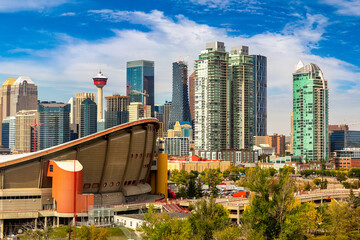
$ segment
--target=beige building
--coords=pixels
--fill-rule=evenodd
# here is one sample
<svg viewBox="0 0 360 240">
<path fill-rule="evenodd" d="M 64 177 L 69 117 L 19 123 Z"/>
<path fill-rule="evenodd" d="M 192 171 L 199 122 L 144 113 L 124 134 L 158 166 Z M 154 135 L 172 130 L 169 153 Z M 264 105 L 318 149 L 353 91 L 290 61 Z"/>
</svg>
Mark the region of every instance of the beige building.
<svg viewBox="0 0 360 240">
<path fill-rule="evenodd" d="M 37 110 L 22 110 L 17 113 L 15 123 L 15 142 L 14 151 L 21 153 L 26 152 L 31 152 L 31 151 L 33 147 L 33 138 L 32 131 L 36 118 L 36 122 L 39 122 Z"/>
<path fill-rule="evenodd" d="M 146 106 L 146 108 L 145 110 L 141 102 L 131 102 L 128 109 L 129 109 L 129 122 L 135 121 L 140 119 L 143 118 L 151 118 L 151 106 L 149 105 Z"/>
<path fill-rule="evenodd" d="M 222 172 L 230 167 L 233 163 L 229 161 L 168 161 L 168 170 L 184 170 L 188 172 L 195 171 L 201 172 L 205 170 L 206 169 L 215 169 L 219 168 Z"/>
<path fill-rule="evenodd" d="M 254 136 L 254 143 L 256 146 L 260 146 L 266 144 L 267 144 L 271 147 L 275 148 L 275 154 L 278 155 L 284 155 L 285 153 L 285 136 L 283 135 L 279 135 L 275 133 L 275 134 L 268 136 Z"/>
<path fill-rule="evenodd" d="M 80 124 L 81 116 L 81 108 L 80 106 L 83 101 L 88 98 L 93 101 L 95 102 L 95 93 L 76 93 L 76 97 L 75 104 L 76 104 L 75 109 L 76 114 L 75 115 L 75 119 L 74 123 L 79 124 Z M 71 112 L 73 109 L 74 108 L 71 108 Z M 72 115 L 70 112 L 70 116 Z"/>
<path fill-rule="evenodd" d="M 37 110 L 38 92 L 37 87 L 33 81 L 29 77 L 25 76 L 20 76 L 18 79 L 12 78 L 7 79 L 0 89 L 0 123 L 4 119 L 10 116 L 16 116 L 17 112 L 24 110 Z M 1 141 L 1 125 L 0 127 L 0 143 Z"/>
</svg>

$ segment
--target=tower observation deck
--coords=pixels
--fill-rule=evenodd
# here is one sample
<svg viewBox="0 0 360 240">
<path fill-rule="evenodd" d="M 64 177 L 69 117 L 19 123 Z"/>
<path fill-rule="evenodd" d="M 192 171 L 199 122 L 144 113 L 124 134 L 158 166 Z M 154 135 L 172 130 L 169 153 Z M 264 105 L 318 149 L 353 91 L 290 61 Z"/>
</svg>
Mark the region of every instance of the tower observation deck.
<svg viewBox="0 0 360 240">
<path fill-rule="evenodd" d="M 94 77 L 93 78 L 94 84 L 98 89 L 98 100 L 97 105 L 98 103 L 97 110 L 97 120 L 98 122 L 102 120 L 103 118 L 103 88 L 107 83 L 108 78 L 103 75 L 101 71 L 99 71 L 99 73 Z"/>
</svg>

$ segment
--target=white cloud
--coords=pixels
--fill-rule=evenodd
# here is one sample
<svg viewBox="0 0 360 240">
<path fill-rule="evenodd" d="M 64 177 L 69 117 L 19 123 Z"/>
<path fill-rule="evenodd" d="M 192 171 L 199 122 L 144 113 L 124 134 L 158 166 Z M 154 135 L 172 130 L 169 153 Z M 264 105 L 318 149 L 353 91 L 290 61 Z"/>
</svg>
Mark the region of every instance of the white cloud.
<svg viewBox="0 0 360 240">
<path fill-rule="evenodd" d="M 63 13 L 59 16 L 74 16 L 77 14 L 74 12 L 65 12 L 67 13 Z"/>
<path fill-rule="evenodd" d="M 323 3 L 330 5 L 336 8 L 337 8 L 337 13 L 342 14 L 340 15 L 355 16 L 360 16 L 360 1 L 358 0 L 322 0 Z"/>
<path fill-rule="evenodd" d="M 215 41 L 224 41 L 228 51 L 232 46 L 249 45 L 251 54 L 261 54 L 268 57 L 268 119 L 269 133 L 276 132 L 288 134 L 290 130 L 290 113 L 292 105 L 292 74 L 296 63 L 301 59 L 306 63 L 313 62 L 319 65 L 329 82 L 330 91 L 330 123 L 342 123 L 346 118 L 349 123 L 360 118 L 360 113 L 356 111 L 360 93 L 358 70 L 350 64 L 335 58 L 318 56 L 311 53 L 311 49 L 317 47 L 322 38 L 329 20 L 321 15 L 308 15 L 296 22 L 287 25 L 282 32 L 275 33 L 267 32 L 249 37 L 245 36 L 233 37 L 228 35 L 226 29 L 210 27 L 204 24 L 199 24 L 181 15 L 173 19 L 165 16 L 162 12 L 154 10 L 150 13 L 106 10 L 100 10 L 89 13 L 107 21 L 119 22 L 124 21 L 148 27 L 147 31 L 113 29 L 114 36 L 93 42 L 75 39 L 68 36 L 60 36 L 64 39 L 71 39 L 56 49 L 46 52 L 48 62 L 22 61 L 10 59 L 0 59 L 3 76 L 24 74 L 29 75 L 38 83 L 42 100 L 51 100 L 50 97 L 62 96 L 62 101 L 67 101 L 67 98 L 79 91 L 96 91 L 91 79 L 96 73 L 100 66 L 104 74 L 109 77 L 108 85 L 104 89 L 105 95 L 117 92 L 125 95 L 126 61 L 144 59 L 155 61 L 155 100 L 160 103 L 166 99 L 171 100 L 172 62 L 181 58 L 187 60 L 191 71 L 200 51 L 204 49 L 206 42 Z M 351 81 L 357 84 L 351 90 L 335 93 L 334 88 L 340 84 L 342 80 Z M 41 91 L 42 87 L 50 92 Z M 40 56 L 44 56 L 43 50 Z"/>
<path fill-rule="evenodd" d="M 67 2 L 69 1 L 67 0 L 1 0 L 0 3 L 0 12 L 13 12 L 31 10 L 42 10 L 45 8 L 51 7 L 58 6 Z"/>
</svg>

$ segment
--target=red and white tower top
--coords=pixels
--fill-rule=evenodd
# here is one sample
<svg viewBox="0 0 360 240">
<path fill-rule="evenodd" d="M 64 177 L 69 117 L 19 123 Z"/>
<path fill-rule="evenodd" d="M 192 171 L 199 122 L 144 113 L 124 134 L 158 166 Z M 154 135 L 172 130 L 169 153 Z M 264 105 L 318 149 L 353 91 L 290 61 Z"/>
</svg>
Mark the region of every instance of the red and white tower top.
<svg viewBox="0 0 360 240">
<path fill-rule="evenodd" d="M 99 72 L 94 78 L 93 76 L 94 85 L 95 85 L 99 88 L 103 88 L 107 83 L 108 78 L 103 75 L 101 71 L 99 71 Z"/>
</svg>

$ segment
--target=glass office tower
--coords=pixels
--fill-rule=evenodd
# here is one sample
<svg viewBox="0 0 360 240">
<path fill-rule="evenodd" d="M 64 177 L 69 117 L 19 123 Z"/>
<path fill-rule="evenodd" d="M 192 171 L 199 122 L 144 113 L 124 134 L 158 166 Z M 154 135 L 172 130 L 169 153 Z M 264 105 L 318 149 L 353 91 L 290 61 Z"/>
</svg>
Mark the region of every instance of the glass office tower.
<svg viewBox="0 0 360 240">
<path fill-rule="evenodd" d="M 144 93 L 149 95 L 145 97 L 146 99 L 146 105 L 151 105 L 151 116 L 154 117 L 154 61 L 139 60 L 137 61 L 133 61 L 127 62 L 127 80 L 129 99 L 129 103 L 134 102 L 140 102 L 144 105 Z"/>
<path fill-rule="evenodd" d="M 332 131 L 330 138 L 331 152 L 335 152 L 337 150 L 341 150 L 345 148 L 360 148 L 360 131 L 340 130 L 338 131 Z"/>
<path fill-rule="evenodd" d="M 172 129 L 177 121 L 191 121 L 188 93 L 187 74 L 187 66 L 183 61 L 173 62 L 173 75 L 172 98 L 172 102 L 170 114 L 169 123 L 168 129 Z"/>
<path fill-rule="evenodd" d="M 253 57 L 254 73 L 254 136 L 267 136 L 267 57 L 260 55 L 250 55 Z"/>
<path fill-rule="evenodd" d="M 39 119 L 41 124 L 40 131 L 40 136 L 39 141 L 40 149 L 44 149 L 47 148 L 64 143 L 70 140 L 70 104 L 59 103 L 53 102 L 42 102 L 38 104 Z"/>
</svg>

